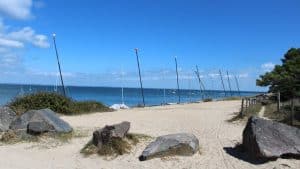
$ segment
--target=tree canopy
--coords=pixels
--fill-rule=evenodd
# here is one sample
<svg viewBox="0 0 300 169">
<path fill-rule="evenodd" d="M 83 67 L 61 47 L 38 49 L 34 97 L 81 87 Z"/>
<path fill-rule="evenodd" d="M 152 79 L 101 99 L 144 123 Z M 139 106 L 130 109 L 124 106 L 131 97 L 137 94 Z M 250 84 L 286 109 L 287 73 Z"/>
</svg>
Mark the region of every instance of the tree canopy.
<svg viewBox="0 0 300 169">
<path fill-rule="evenodd" d="M 292 48 L 288 50 L 283 59 L 281 59 L 282 63 L 281 65 L 276 65 L 272 71 L 268 72 L 267 71 L 264 75 L 260 75 L 259 79 L 256 80 L 256 84 L 259 86 L 269 86 L 269 92 L 275 92 L 273 93 L 280 91 L 281 95 L 283 99 L 289 99 L 293 97 L 299 97 L 300 95 L 300 48 Z"/>
</svg>

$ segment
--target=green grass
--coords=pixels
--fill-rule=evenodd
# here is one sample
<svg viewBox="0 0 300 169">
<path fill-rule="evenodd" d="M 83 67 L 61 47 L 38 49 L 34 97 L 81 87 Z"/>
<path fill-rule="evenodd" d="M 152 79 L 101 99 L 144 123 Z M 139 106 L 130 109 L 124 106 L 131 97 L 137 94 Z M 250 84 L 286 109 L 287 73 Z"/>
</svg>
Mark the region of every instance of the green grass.
<svg viewBox="0 0 300 169">
<path fill-rule="evenodd" d="M 87 143 L 81 150 L 80 153 L 81 153 L 86 156 L 97 154 L 101 156 L 106 156 L 117 157 L 117 156 L 129 153 L 133 147 L 134 146 L 140 142 L 140 141 L 150 139 L 151 137 L 146 135 L 140 134 L 138 134 L 128 133 L 124 139 L 117 139 L 115 138 L 111 140 L 108 144 L 102 145 L 101 149 L 100 149 L 92 143 L 92 140 Z"/>
<path fill-rule="evenodd" d="M 11 101 L 8 105 L 12 110 L 13 110 L 19 115 L 29 110 L 36 109 L 50 108 L 52 110 L 58 113 L 68 115 L 74 115 L 95 112 L 103 112 L 112 111 L 112 109 L 111 109 L 99 102 L 93 101 L 75 101 L 67 97 L 65 97 L 59 94 L 50 92 L 38 92 L 40 93 L 29 94 L 21 97 L 17 97 Z"/>
<path fill-rule="evenodd" d="M 253 104 L 249 106 L 247 110 L 244 110 L 243 116 L 242 114 L 241 116 L 240 112 L 237 112 L 233 113 L 233 117 L 227 120 L 227 122 L 233 122 L 242 120 L 246 120 L 250 117 L 253 116 L 257 116 L 262 107 L 262 105 L 258 103 L 259 104 Z"/>
</svg>

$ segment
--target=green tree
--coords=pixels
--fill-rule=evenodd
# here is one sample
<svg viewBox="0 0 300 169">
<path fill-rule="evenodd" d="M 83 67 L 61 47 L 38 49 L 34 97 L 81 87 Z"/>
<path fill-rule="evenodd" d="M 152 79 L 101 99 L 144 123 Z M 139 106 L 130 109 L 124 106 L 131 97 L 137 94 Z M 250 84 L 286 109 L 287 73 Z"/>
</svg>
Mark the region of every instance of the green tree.
<svg viewBox="0 0 300 169">
<path fill-rule="evenodd" d="M 296 97 L 300 96 L 300 48 L 292 48 L 288 50 L 283 59 L 281 59 L 282 63 L 281 65 L 276 65 L 272 71 L 268 72 L 263 75 L 262 74 L 258 80 L 257 78 L 256 84 L 259 86 L 269 86 L 269 92 L 273 92 L 275 93 L 279 91 L 280 91 L 282 98 L 282 99 L 287 100 Z"/>
<path fill-rule="evenodd" d="M 291 100 L 291 105 L 290 124 L 293 125 L 294 113 L 294 98 L 300 96 L 300 48 L 292 48 L 288 50 L 283 59 L 281 59 L 282 63 L 281 65 L 276 65 L 272 71 L 268 72 L 263 75 L 262 74 L 258 80 L 257 78 L 256 84 L 259 86 L 269 86 L 269 92 L 277 93 L 276 92 L 280 91 L 281 95 L 282 100 Z"/>
</svg>

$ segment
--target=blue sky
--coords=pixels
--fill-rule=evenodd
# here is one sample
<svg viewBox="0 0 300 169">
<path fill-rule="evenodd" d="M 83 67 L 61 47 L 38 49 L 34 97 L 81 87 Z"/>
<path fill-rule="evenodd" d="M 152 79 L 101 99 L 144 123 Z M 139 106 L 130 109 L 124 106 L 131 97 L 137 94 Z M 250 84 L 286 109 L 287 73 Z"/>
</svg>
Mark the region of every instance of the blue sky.
<svg viewBox="0 0 300 169">
<path fill-rule="evenodd" d="M 218 69 L 222 70 L 224 76 L 229 70 L 229 77 L 235 89 L 233 74 L 239 77 L 240 85 L 243 90 L 265 90 L 265 88 L 255 87 L 255 80 L 259 75 L 271 69 L 274 65 L 280 63 L 280 59 L 290 47 L 300 47 L 300 1 L 296 0 L 254 0 L 250 1 L 230 0 L 225 1 L 221 0 L 163 0 L 159 1 L 149 0 L 121 0 L 117 1 L 89 0 L 82 1 L 60 0 L 43 1 L 39 0 L 0 0 L 0 70 L 0 83 L 19 83 L 52 84 L 58 83 L 57 68 L 51 34 L 57 33 L 57 43 L 66 85 L 105 86 L 123 86 L 134 87 L 139 86 L 134 48 L 139 48 L 144 86 L 152 88 L 163 87 L 176 88 L 176 80 L 174 56 L 178 58 L 180 82 L 180 86 L 184 88 L 199 88 L 194 74 L 195 64 L 199 67 L 206 88 L 213 89 L 222 89 Z"/>
</svg>

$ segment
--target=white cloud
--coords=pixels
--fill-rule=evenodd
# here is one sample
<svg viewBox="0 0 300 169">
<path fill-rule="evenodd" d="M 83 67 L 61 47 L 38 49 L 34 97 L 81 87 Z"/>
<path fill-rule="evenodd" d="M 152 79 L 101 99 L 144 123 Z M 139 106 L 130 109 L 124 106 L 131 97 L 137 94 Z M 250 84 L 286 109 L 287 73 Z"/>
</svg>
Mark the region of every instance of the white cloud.
<svg viewBox="0 0 300 169">
<path fill-rule="evenodd" d="M 27 19 L 31 17 L 32 17 L 31 11 L 32 3 L 33 5 L 32 0 L 0 0 L 0 13 L 1 13 L 8 16 L 12 18 L 19 19 L 23 19 L 21 20 Z"/>
<path fill-rule="evenodd" d="M 46 72 L 40 71 L 34 70 L 36 71 L 31 70 L 30 72 L 29 70 L 29 74 L 38 76 L 53 77 L 58 77 L 60 76 L 59 72 Z M 62 76 L 65 77 L 75 77 L 76 75 L 75 73 L 67 72 L 62 72 Z"/>
<path fill-rule="evenodd" d="M 6 36 L 11 39 L 27 42 L 31 43 L 36 46 L 42 48 L 46 48 L 50 46 L 48 42 L 48 40 L 47 36 L 39 34 L 36 34 L 34 30 L 30 27 L 25 27 L 18 31 L 8 33 Z"/>
<path fill-rule="evenodd" d="M 0 38 L 0 46 L 2 49 L 3 50 L 6 48 L 4 47 L 15 48 L 23 48 L 24 46 L 24 44 L 22 42 L 14 40 L 8 39 Z"/>
<path fill-rule="evenodd" d="M 261 65 L 262 70 L 266 72 L 268 72 L 272 71 L 275 65 L 276 64 L 274 64 L 270 62 L 266 63 L 265 63 Z"/>
<path fill-rule="evenodd" d="M 237 76 L 237 77 L 242 78 L 246 78 L 250 75 L 247 73 L 243 73 L 238 75 Z"/>
<path fill-rule="evenodd" d="M 22 53 L 22 49 L 29 45 L 32 45 L 41 48 L 48 48 L 50 45 L 47 36 L 40 34 L 36 34 L 36 32 L 30 27 L 25 27 L 18 30 L 19 29 L 13 29 L 17 31 L 11 31 L 12 27 L 5 25 L 1 19 L 0 20 L 0 62 L 1 62 L 0 66 L 0 70 L 4 71 L 10 69 L 8 70 L 13 70 L 9 67 L 13 67 L 16 68 L 16 66 L 23 67 L 22 63 L 22 57 L 20 57 L 20 53 Z"/>
</svg>

